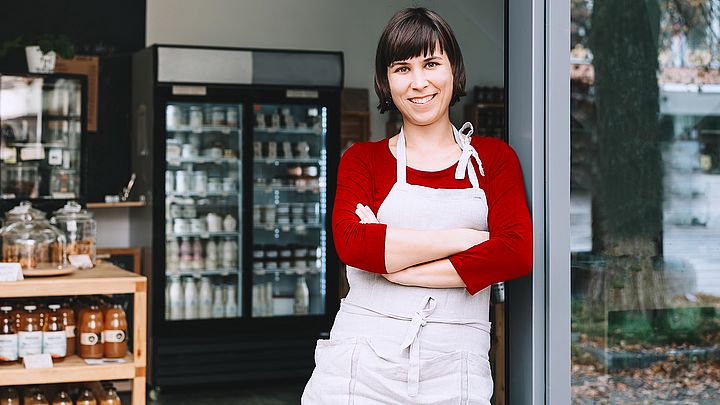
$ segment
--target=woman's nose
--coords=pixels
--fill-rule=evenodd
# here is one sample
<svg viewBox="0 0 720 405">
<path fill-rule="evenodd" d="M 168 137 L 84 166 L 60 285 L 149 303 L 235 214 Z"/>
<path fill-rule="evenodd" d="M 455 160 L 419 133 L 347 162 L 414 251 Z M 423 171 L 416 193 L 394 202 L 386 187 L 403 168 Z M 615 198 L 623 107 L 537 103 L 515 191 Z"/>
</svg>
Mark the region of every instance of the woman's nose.
<svg viewBox="0 0 720 405">
<path fill-rule="evenodd" d="M 428 82 L 424 73 L 421 69 L 414 69 L 412 81 L 412 87 L 415 89 L 420 89 L 424 88 L 428 86 Z"/>
</svg>

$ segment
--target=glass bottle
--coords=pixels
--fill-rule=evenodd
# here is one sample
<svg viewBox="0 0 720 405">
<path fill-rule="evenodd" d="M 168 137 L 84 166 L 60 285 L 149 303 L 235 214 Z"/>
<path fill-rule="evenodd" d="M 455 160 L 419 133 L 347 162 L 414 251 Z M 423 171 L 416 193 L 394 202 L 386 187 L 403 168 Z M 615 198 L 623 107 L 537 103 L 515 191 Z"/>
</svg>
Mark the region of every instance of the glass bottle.
<svg viewBox="0 0 720 405">
<path fill-rule="evenodd" d="M 9 387 L 0 388 L 0 405 L 20 405 L 20 395 L 16 388 Z"/>
<path fill-rule="evenodd" d="M 53 360 L 60 361 L 65 358 L 67 350 L 67 336 L 62 319 L 62 314 L 59 312 L 60 306 L 59 304 L 52 304 L 47 307 L 51 310 L 49 311 L 43 329 L 43 353 L 50 354 Z"/>
<path fill-rule="evenodd" d="M 223 287 L 220 285 L 215 285 L 213 288 L 212 318 L 224 318 L 224 300 Z"/>
<path fill-rule="evenodd" d="M 15 319 L 11 312 L 13 307 L 8 306 L 4 306 L 0 308 L 0 365 L 17 363 L 18 357 L 18 338 Z"/>
<path fill-rule="evenodd" d="M 170 319 L 175 320 L 180 320 L 184 318 L 184 301 L 183 290 L 181 282 L 180 276 L 176 275 L 170 276 Z"/>
<path fill-rule="evenodd" d="M 75 312 L 71 306 L 68 302 L 64 302 L 61 307 L 60 310 L 63 325 L 65 329 L 66 337 L 66 356 L 70 356 L 75 354 L 76 350 L 77 341 L 76 334 L 76 329 Z"/>
<path fill-rule="evenodd" d="M 111 386 L 104 395 L 100 398 L 100 405 L 121 405 L 121 401 L 117 392 L 115 388 Z"/>
<path fill-rule="evenodd" d="M 34 305 L 28 305 L 24 306 L 25 312 L 21 317 L 20 327 L 18 331 L 18 354 L 21 359 L 27 355 L 42 354 L 42 330 L 40 326 L 40 320 L 39 315 L 36 311 L 37 307 Z"/>
<path fill-rule="evenodd" d="M 70 396 L 65 390 L 58 392 L 58 393 L 55 397 L 52 403 L 52 405 L 73 405 L 73 402 Z"/>
<path fill-rule="evenodd" d="M 194 277 L 190 277 L 186 279 L 183 293 L 184 297 L 184 319 L 197 319 L 197 309 L 198 303 L 197 290 L 195 282 Z"/>
<path fill-rule="evenodd" d="M 225 317 L 227 318 L 236 317 L 237 315 L 236 291 L 235 286 L 231 285 L 227 286 L 225 305 Z"/>
<path fill-rule="evenodd" d="M 128 351 L 128 326 L 125 311 L 119 303 L 114 303 L 104 311 L 104 329 L 102 333 L 103 339 L 103 350 L 105 358 L 121 358 L 126 356 Z"/>
<path fill-rule="evenodd" d="M 300 275 L 297 279 L 294 295 L 294 313 L 297 315 L 307 315 L 309 311 L 309 290 L 304 276 Z"/>
<path fill-rule="evenodd" d="M 76 402 L 76 405 L 97 405 L 97 401 L 96 398 L 93 393 L 90 389 L 85 388 L 82 391 Z"/>
<path fill-rule="evenodd" d="M 97 302 L 92 302 L 88 308 L 82 311 L 79 324 L 80 339 L 79 350 L 80 357 L 98 359 L 103 357 L 103 347 L 101 339 L 101 335 L 104 327 L 103 315 Z"/>
<path fill-rule="evenodd" d="M 212 288 L 208 277 L 202 277 L 200 282 L 199 293 L 198 315 L 200 319 L 208 319 L 212 317 Z"/>
<path fill-rule="evenodd" d="M 40 391 L 38 389 L 33 395 L 30 400 L 25 403 L 28 405 L 49 405 L 49 403 L 47 399 L 44 394 Z"/>
</svg>

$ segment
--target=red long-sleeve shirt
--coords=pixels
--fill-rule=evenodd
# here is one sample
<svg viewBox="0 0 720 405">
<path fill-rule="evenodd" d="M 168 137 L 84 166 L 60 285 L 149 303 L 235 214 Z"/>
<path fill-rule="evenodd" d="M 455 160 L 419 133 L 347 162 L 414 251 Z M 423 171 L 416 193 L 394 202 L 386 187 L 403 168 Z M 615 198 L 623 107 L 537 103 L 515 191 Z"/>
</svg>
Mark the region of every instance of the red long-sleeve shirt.
<svg viewBox="0 0 720 405">
<path fill-rule="evenodd" d="M 448 258 L 464 282 L 469 293 L 474 294 L 494 283 L 519 277 L 530 273 L 532 264 L 532 226 L 523 185 L 522 173 L 516 154 L 507 144 L 494 138 L 476 136 L 471 138 L 471 144 L 476 149 L 483 164 L 485 176 L 479 174 L 477 164 L 473 165 L 478 175 L 480 187 L 484 189 L 488 204 L 488 223 L 490 240 Z M 387 224 L 360 224 L 355 212 L 358 203 L 367 205 L 376 213 L 396 181 L 396 160 L 388 145 L 388 139 L 379 141 L 359 143 L 348 149 L 340 160 L 336 195 L 332 216 L 333 236 L 338 255 L 343 262 L 353 267 L 374 273 L 386 273 L 385 260 L 385 243 Z M 470 188 L 471 184 L 467 175 L 461 181 L 454 178 L 456 164 L 440 171 L 428 172 L 407 167 L 407 183 L 435 188 Z"/>
</svg>

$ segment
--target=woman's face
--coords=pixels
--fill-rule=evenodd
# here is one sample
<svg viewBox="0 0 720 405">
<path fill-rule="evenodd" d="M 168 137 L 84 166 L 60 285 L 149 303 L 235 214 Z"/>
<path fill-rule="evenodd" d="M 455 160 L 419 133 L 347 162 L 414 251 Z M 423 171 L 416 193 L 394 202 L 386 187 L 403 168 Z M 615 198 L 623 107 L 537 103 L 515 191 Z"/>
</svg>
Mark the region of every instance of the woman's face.
<svg viewBox="0 0 720 405">
<path fill-rule="evenodd" d="M 450 61 L 437 45 L 433 54 L 426 56 L 419 56 L 407 60 L 393 62 L 388 68 L 388 80 L 393 102 L 401 113 L 405 122 L 420 126 L 432 124 L 440 119 L 448 116 L 448 109 L 453 94 L 454 80 Z"/>
</svg>

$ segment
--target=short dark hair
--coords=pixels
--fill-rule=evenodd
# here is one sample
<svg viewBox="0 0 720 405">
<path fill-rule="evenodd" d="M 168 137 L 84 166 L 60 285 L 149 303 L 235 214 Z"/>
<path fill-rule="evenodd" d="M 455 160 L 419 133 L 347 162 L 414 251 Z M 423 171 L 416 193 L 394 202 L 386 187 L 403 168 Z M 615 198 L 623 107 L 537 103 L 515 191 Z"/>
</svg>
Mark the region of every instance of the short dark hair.
<svg viewBox="0 0 720 405">
<path fill-rule="evenodd" d="M 452 30 L 445 20 L 436 13 L 423 7 L 403 9 L 392 16 L 380 37 L 377 48 L 375 63 L 375 90 L 379 99 L 378 109 L 383 112 L 397 109 L 392 100 L 387 75 L 387 70 L 391 63 L 421 56 L 431 55 L 438 43 L 442 52 L 446 54 L 452 67 L 454 84 L 450 106 L 454 105 L 462 96 L 466 95 L 465 89 L 466 79 L 462 54 Z"/>
</svg>

